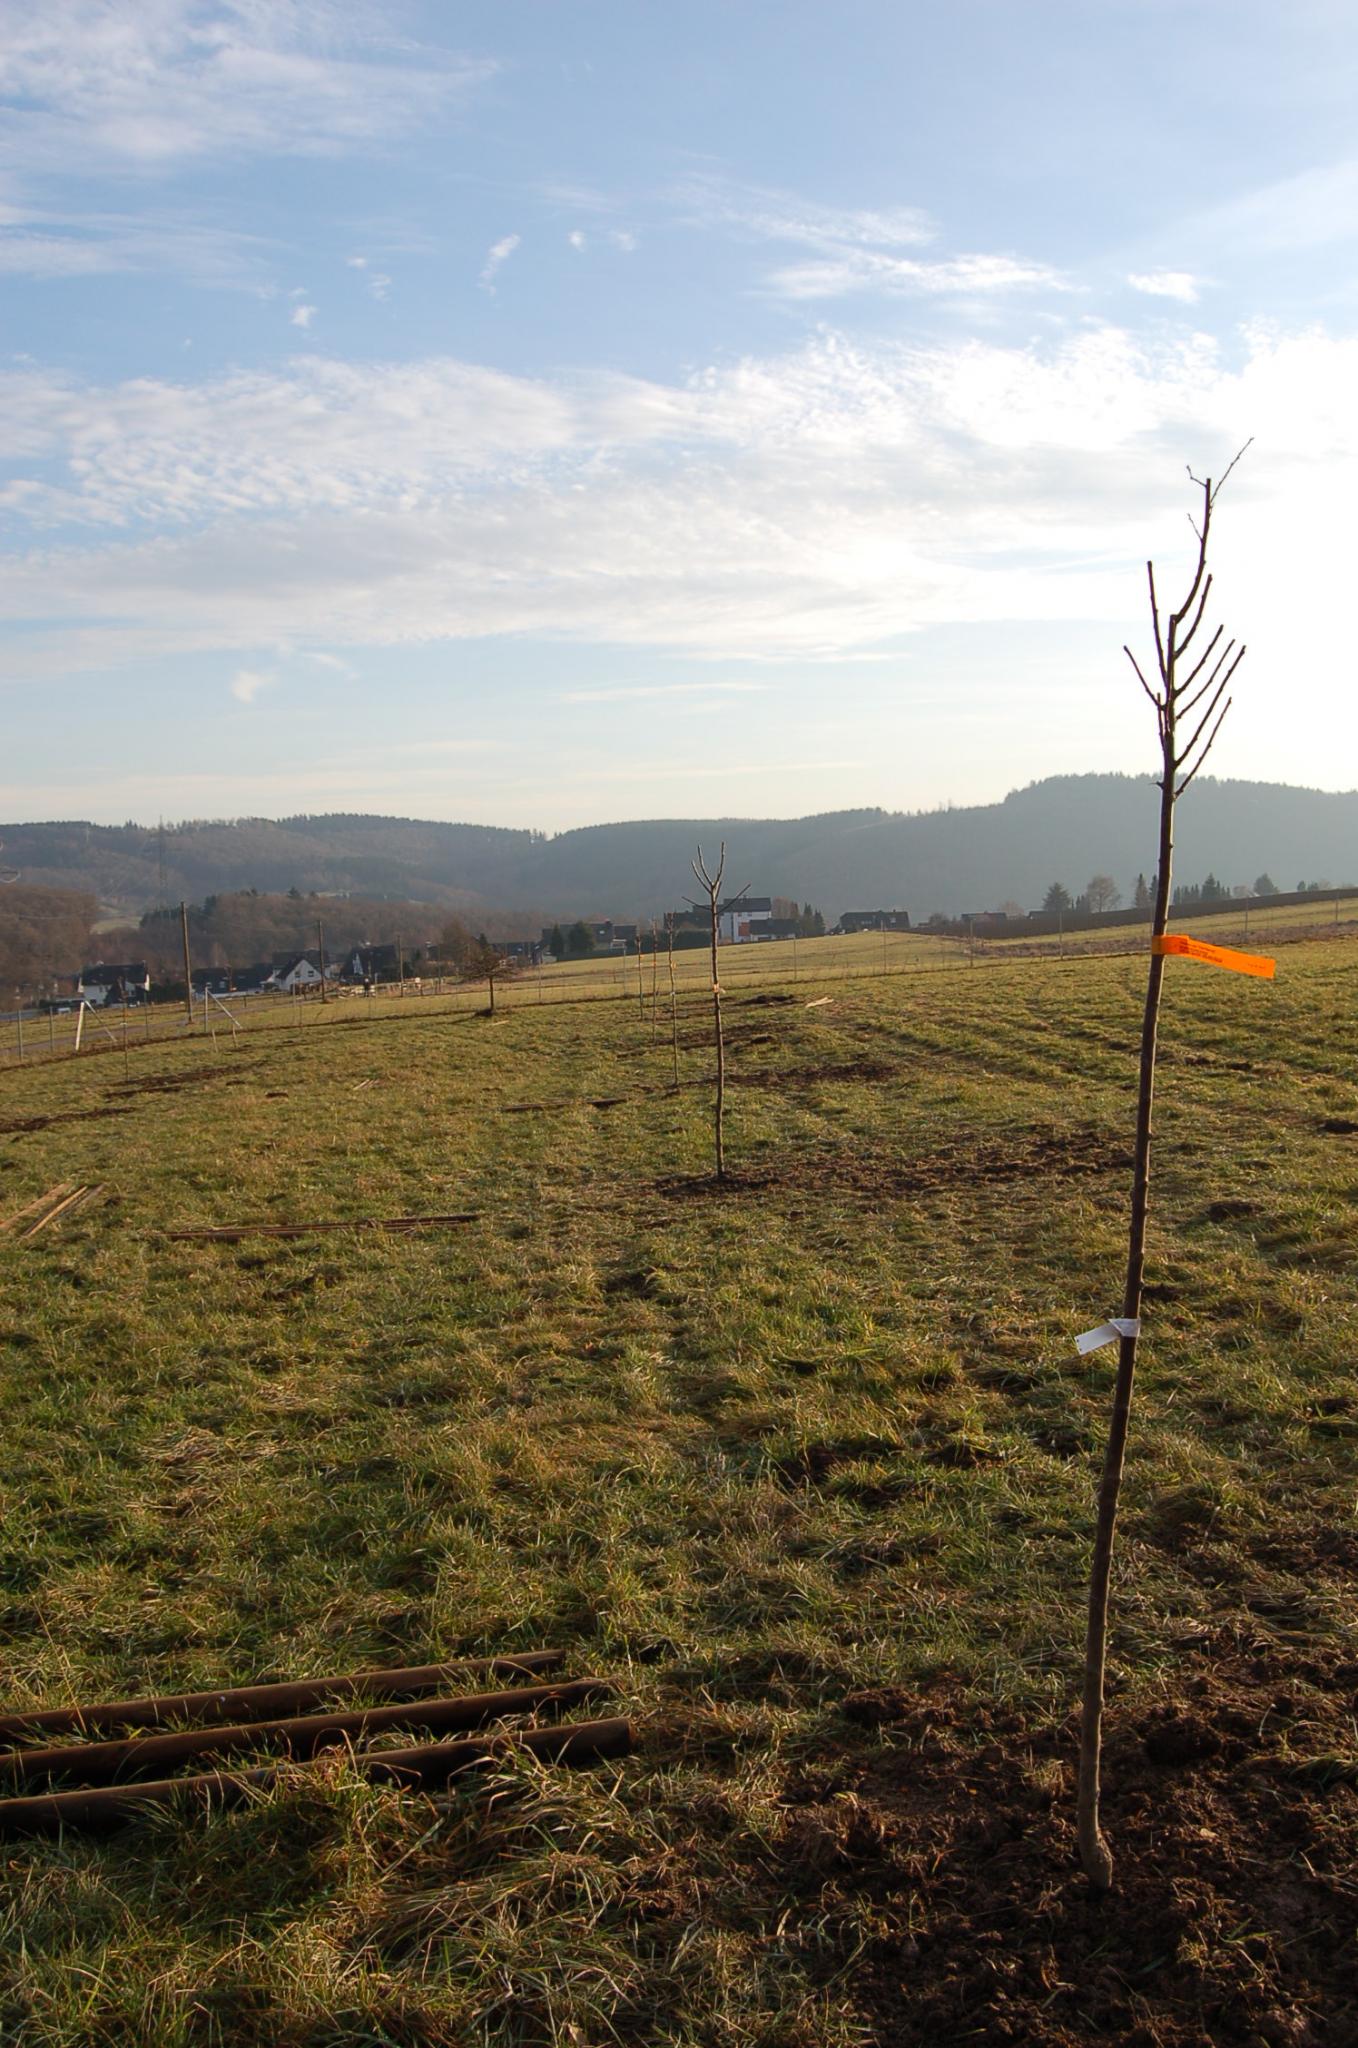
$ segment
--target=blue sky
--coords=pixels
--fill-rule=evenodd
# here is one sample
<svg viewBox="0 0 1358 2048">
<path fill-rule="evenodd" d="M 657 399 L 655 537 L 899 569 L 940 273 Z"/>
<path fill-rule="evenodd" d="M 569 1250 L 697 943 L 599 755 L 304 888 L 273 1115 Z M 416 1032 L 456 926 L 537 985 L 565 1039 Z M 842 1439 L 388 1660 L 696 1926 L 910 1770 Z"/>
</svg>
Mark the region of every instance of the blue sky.
<svg viewBox="0 0 1358 2048">
<path fill-rule="evenodd" d="M 557 828 L 601 819 L 982 802 L 1047 772 L 1152 766 L 1154 732 L 1120 646 L 1145 646 L 1144 557 L 1154 551 L 1167 588 L 1188 559 L 1186 462 L 1210 472 L 1256 437 L 1219 510 L 1220 614 L 1251 649 L 1213 764 L 1219 773 L 1349 788 L 1358 738 L 1348 559 L 1358 475 L 1358 14 L 1347 0 L 958 0 L 927 6 L 898 0 L 417 4 L 415 0 L 0 0 L 0 693 L 0 817 L 152 818 L 359 809 Z"/>
</svg>

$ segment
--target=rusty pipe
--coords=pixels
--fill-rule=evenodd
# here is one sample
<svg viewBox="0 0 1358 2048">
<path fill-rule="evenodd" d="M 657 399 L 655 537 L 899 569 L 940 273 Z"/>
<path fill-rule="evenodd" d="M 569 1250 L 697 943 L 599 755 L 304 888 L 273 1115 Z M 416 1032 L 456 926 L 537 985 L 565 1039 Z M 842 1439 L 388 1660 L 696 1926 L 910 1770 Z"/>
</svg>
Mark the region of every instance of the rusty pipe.
<svg viewBox="0 0 1358 2048">
<path fill-rule="evenodd" d="M 199 1803 L 236 1804 L 254 1791 L 269 1790 L 294 1765 L 275 1763 L 238 1772 L 220 1772 L 0 1800 L 0 1835 L 115 1827 L 149 1810 Z M 516 1748 L 549 1763 L 583 1765 L 630 1751 L 631 1723 L 620 1718 L 532 1731 L 518 1736 L 468 1740 L 354 1754 L 353 1764 L 371 1780 L 409 1790 L 432 1789 L 471 1769 L 482 1768 Z"/>
<path fill-rule="evenodd" d="M 436 1698 L 340 1712 L 193 1729 L 125 1740 L 18 1749 L 0 1754 L 0 1774 L 18 1784 L 38 1784 L 65 1777 L 91 1786 L 153 1775 L 201 1756 L 275 1749 L 295 1759 L 308 1759 L 319 1750 L 395 1727 L 424 1729 L 434 1734 L 481 1727 L 494 1720 L 546 1708 L 566 1708 L 606 1696 L 610 1689 L 604 1680 L 587 1679 L 451 1698 Z"/>
<path fill-rule="evenodd" d="M 0 1741 L 22 1743 L 41 1733 L 67 1733 L 165 1726 L 194 1719 L 226 1724 L 252 1715 L 273 1716 L 300 1711 L 323 1702 L 366 1697 L 409 1697 L 436 1691 L 458 1677 L 480 1674 L 506 1677 L 555 1669 L 565 1658 L 561 1650 L 545 1650 L 414 1667 L 378 1669 L 348 1675 L 16 1713 L 0 1717 Z"/>
</svg>

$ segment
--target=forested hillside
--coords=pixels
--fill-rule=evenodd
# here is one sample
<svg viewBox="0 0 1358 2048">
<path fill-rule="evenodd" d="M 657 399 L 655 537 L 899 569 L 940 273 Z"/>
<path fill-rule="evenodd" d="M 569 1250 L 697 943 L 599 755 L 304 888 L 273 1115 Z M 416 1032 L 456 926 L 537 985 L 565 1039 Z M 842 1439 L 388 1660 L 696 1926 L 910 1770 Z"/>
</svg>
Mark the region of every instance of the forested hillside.
<svg viewBox="0 0 1358 2048">
<path fill-rule="evenodd" d="M 786 820 L 694 819 L 605 824 L 557 834 L 395 818 L 340 815 L 166 826 L 62 824 L 0 825 L 6 856 L 26 882 L 89 890 L 109 912 L 138 916 L 149 907 L 238 890 L 404 899 L 451 909 L 480 924 L 512 909 L 545 917 L 589 915 L 650 918 L 681 902 L 691 885 L 689 863 L 697 840 L 711 852 L 725 838 L 731 885 L 816 903 L 833 919 L 850 908 L 904 907 L 916 918 L 988 908 L 1006 900 L 1034 908 L 1053 881 L 1077 895 L 1092 875 L 1111 876 L 1127 900 L 1138 872 L 1150 874 L 1155 858 L 1155 787 L 1147 777 L 1090 775 L 1050 778 L 991 805 L 911 814 L 868 809 Z M 1180 812 L 1178 872 L 1189 883 L 1211 871 L 1229 885 L 1249 885 L 1266 870 L 1283 890 L 1305 881 L 1349 882 L 1358 877 L 1358 795 L 1202 778 Z"/>
</svg>

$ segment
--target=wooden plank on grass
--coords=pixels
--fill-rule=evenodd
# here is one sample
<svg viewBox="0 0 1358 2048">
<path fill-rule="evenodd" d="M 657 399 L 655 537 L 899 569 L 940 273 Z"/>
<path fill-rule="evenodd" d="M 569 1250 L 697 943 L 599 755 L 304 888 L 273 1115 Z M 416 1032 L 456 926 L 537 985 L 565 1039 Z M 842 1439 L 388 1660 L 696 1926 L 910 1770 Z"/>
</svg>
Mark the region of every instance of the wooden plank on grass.
<svg viewBox="0 0 1358 2048">
<path fill-rule="evenodd" d="M 13 1230 L 16 1226 L 59 1201 L 73 1190 L 76 1184 L 67 1182 L 57 1184 L 19 1210 L 0 1222 L 0 1235 Z"/>
</svg>

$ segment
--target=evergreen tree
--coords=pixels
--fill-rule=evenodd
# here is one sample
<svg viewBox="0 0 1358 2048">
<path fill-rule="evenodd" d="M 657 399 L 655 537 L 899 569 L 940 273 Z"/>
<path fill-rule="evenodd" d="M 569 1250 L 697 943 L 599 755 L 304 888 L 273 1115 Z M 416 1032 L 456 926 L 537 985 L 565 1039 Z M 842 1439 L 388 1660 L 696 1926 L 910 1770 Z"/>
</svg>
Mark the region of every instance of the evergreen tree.
<svg viewBox="0 0 1358 2048">
<path fill-rule="evenodd" d="M 1143 873 L 1139 873 L 1135 881 L 1133 900 L 1135 908 L 1139 910 L 1149 910 L 1152 906 L 1152 896 L 1150 888 Z"/>
<path fill-rule="evenodd" d="M 560 960 L 566 956 L 566 943 L 559 924 L 554 924 L 550 934 L 548 943 L 550 951 L 555 959 Z"/>
<path fill-rule="evenodd" d="M 1267 871 L 1263 871 L 1254 881 L 1252 893 L 1256 896 L 1267 896 L 1279 893 L 1277 885 Z"/>
<path fill-rule="evenodd" d="M 1072 900 L 1068 891 L 1058 882 L 1053 882 L 1049 887 L 1043 900 L 1042 909 L 1049 914 L 1067 913 L 1072 907 Z"/>
</svg>

